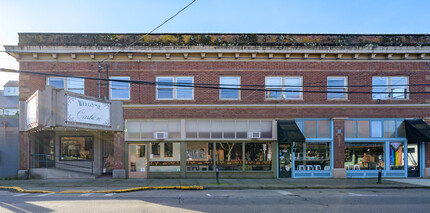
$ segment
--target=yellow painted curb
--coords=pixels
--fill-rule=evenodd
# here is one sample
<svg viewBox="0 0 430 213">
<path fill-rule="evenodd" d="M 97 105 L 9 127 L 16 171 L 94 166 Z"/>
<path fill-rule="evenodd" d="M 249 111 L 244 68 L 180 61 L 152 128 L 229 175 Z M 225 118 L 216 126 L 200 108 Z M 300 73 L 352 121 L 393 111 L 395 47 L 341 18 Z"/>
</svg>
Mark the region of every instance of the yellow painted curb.
<svg viewBox="0 0 430 213">
<path fill-rule="evenodd" d="M 121 193 L 137 191 L 146 190 L 204 190 L 203 186 L 169 186 L 139 187 L 132 188 L 117 190 L 105 190 L 101 191 L 81 190 L 69 190 L 58 192 L 49 191 L 41 190 L 26 190 L 19 187 L 8 187 L 0 186 L 0 189 L 4 189 L 23 193 L 50 193 L 67 194 L 71 194 L 92 193 Z"/>
</svg>

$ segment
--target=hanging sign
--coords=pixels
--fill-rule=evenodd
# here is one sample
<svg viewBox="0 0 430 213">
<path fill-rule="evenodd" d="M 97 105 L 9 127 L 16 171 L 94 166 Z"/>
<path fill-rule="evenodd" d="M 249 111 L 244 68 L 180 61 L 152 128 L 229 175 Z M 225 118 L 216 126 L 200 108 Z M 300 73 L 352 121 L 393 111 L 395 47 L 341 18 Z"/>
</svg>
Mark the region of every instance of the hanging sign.
<svg viewBox="0 0 430 213">
<path fill-rule="evenodd" d="M 400 147 L 400 145 L 403 143 L 401 142 L 392 142 L 391 145 L 395 151 L 396 150 Z"/>
<path fill-rule="evenodd" d="M 110 107 L 111 107 L 110 103 L 100 102 L 68 95 L 66 95 L 67 111 L 66 116 L 66 122 L 80 123 L 98 125 L 107 126 L 111 126 L 110 115 Z"/>
</svg>

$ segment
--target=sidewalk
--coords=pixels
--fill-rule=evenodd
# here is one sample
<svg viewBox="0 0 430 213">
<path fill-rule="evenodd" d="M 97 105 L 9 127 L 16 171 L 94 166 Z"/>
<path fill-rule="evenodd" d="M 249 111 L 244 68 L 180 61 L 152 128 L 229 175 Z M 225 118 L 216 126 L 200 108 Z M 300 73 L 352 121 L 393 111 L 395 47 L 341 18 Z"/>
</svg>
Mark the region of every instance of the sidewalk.
<svg viewBox="0 0 430 213">
<path fill-rule="evenodd" d="M 404 181 L 405 179 L 383 179 L 381 184 L 376 184 L 377 179 L 221 179 L 218 185 L 215 179 L 119 179 L 99 178 L 97 179 L 54 179 L 42 180 L 38 179 L 26 180 L 0 180 L 0 186 L 13 186 L 28 190 L 41 190 L 57 192 L 68 191 L 87 191 L 120 190 L 139 187 L 177 186 L 203 186 L 203 189 L 350 189 L 373 188 L 395 188 L 399 189 L 414 188 L 430 188 L 430 179 L 407 179 L 409 181 Z"/>
</svg>

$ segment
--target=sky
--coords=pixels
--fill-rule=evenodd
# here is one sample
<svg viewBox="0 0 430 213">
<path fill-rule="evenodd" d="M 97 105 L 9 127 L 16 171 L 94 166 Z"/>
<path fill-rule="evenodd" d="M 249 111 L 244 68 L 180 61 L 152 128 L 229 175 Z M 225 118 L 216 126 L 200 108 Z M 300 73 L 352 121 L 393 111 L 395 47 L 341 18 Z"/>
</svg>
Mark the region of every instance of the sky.
<svg viewBox="0 0 430 213">
<path fill-rule="evenodd" d="M 197 0 L 194 4 L 153 33 L 388 33 L 430 33 L 430 0 L 292 0 Z M 18 63 L 10 56 L 4 53 L 3 45 L 18 45 L 18 32 L 53 32 L 76 33 L 147 33 L 191 2 L 192 0 L 90 0 L 77 0 L 69 1 L 47 0 L 40 1 L 28 0 L 0 0 L 0 68 L 20 69 Z M 14 74 L 8 74 L 0 72 L 0 90 L 8 80 L 17 80 L 18 76 Z"/>
</svg>

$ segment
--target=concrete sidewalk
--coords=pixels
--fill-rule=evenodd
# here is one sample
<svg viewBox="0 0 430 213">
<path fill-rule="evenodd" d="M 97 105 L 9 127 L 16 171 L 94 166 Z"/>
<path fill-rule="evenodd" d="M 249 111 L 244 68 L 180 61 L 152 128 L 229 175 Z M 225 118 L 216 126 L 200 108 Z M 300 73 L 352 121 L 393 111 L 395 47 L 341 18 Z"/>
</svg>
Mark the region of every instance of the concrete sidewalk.
<svg viewBox="0 0 430 213">
<path fill-rule="evenodd" d="M 382 184 L 376 184 L 377 179 L 221 179 L 218 185 L 215 179 L 121 179 L 99 178 L 97 179 L 52 179 L 42 180 L 38 179 L 26 180 L 0 180 L 0 186 L 13 186 L 20 187 L 27 190 L 43 190 L 56 192 L 67 191 L 92 191 L 115 190 L 120 190 L 138 187 L 176 186 L 202 186 L 206 189 L 308 189 L 350 189 L 373 188 L 396 188 L 400 189 L 411 188 L 430 188 L 430 179 L 410 179 L 406 182 L 401 179 L 382 180 Z"/>
</svg>

